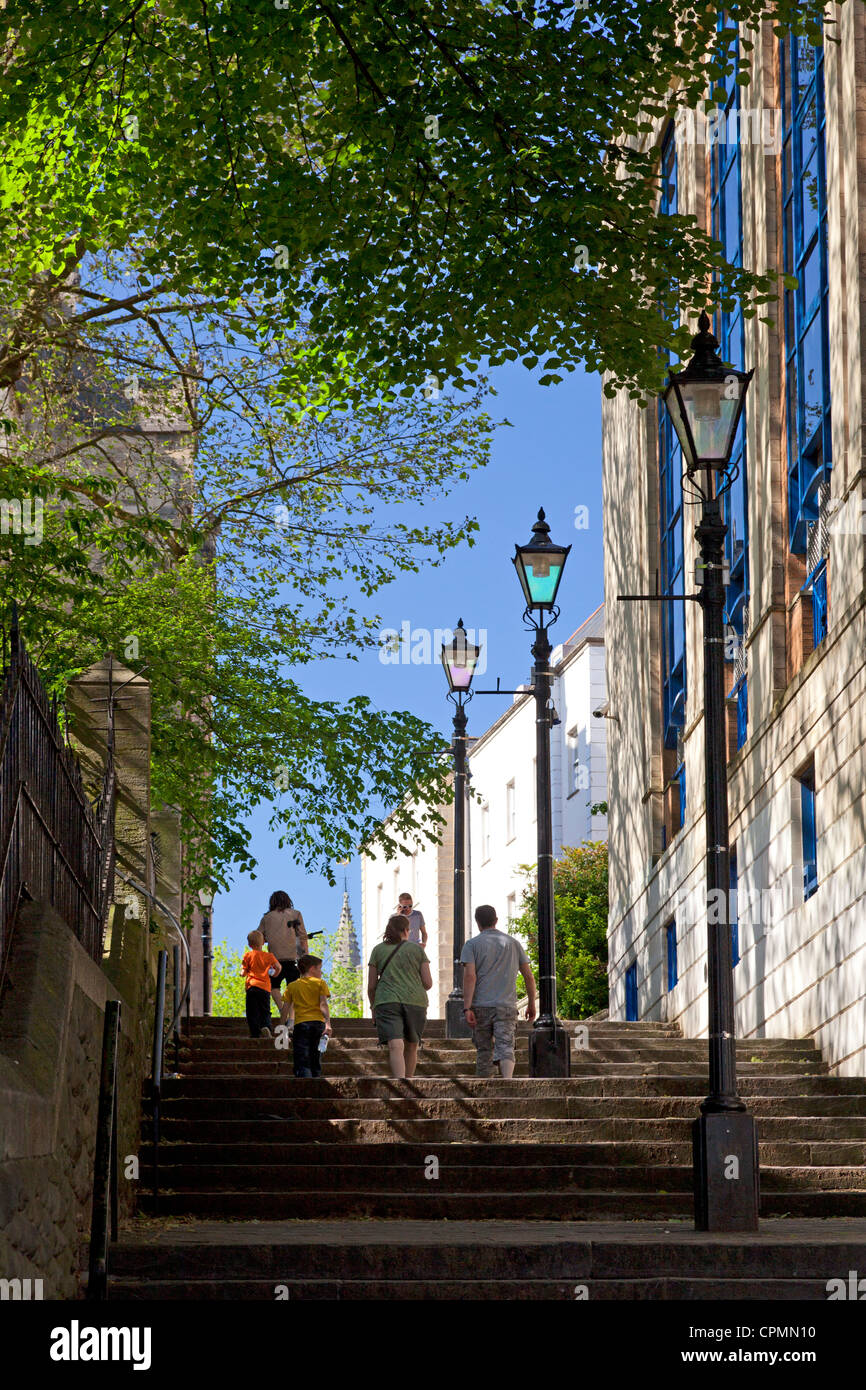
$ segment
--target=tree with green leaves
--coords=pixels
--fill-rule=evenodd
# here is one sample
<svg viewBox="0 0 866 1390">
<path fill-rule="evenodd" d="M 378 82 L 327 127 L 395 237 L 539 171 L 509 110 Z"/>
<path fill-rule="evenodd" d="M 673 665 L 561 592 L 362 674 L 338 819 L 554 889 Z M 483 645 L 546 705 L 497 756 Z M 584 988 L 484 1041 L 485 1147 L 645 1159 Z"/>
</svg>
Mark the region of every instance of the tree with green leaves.
<svg viewBox="0 0 866 1390">
<path fill-rule="evenodd" d="M 216 1017 L 245 1018 L 245 984 L 241 973 L 242 955 L 237 949 L 232 948 L 225 942 L 220 942 L 214 947 L 212 966 L 212 1015 Z"/>
<path fill-rule="evenodd" d="M 658 215 L 658 121 L 696 106 L 732 68 L 745 86 L 753 40 L 745 30 L 736 56 L 714 0 L 591 0 L 444 0 L 434 9 L 340 0 L 121 0 L 111 7 L 75 0 L 6 0 L 0 83 L 0 127 L 4 132 L 0 212 L 2 314 L 6 340 L 0 351 L 0 385 L 13 380 L 39 349 L 87 323 L 119 318 L 190 290 L 230 304 L 257 292 L 260 330 L 294 344 L 305 321 L 312 336 L 287 365 L 280 389 L 289 395 L 322 385 L 368 397 L 374 383 L 416 392 L 428 376 L 465 384 L 480 360 L 541 363 L 548 382 L 581 364 L 609 373 L 608 390 L 628 387 L 642 398 L 659 386 L 659 349 L 684 350 L 689 332 L 668 322 L 664 307 L 674 283 L 683 315 L 692 320 L 716 278 L 723 298 L 741 297 L 745 314 L 758 313 L 776 291 L 773 274 L 735 269 L 692 217 Z M 51 320 L 50 297 L 90 255 L 140 250 L 143 275 L 124 292 L 81 283 L 67 327 Z M 739 0 L 729 16 L 753 31 L 764 22 L 821 43 L 833 24 L 822 25 L 823 0 Z"/>
<path fill-rule="evenodd" d="M 557 969 L 557 1009 L 562 1017 L 574 1019 L 585 1018 L 608 1006 L 607 951 L 608 885 L 608 844 L 587 842 L 579 846 L 563 848 L 561 856 L 554 863 L 555 946 Z M 533 881 L 524 890 L 521 913 L 509 926 L 509 931 L 525 940 L 534 972 L 538 972 L 537 890 Z M 528 879 L 534 876 L 534 866 L 523 866 Z"/>
</svg>

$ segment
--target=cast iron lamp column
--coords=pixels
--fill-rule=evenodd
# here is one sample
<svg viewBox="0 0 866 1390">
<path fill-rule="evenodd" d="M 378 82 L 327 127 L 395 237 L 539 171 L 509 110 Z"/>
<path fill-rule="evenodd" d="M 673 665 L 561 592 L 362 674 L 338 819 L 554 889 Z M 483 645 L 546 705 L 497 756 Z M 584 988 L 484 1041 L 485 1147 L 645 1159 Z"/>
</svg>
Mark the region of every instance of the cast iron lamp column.
<svg viewBox="0 0 866 1390">
<path fill-rule="evenodd" d="M 726 528 L 719 498 L 735 479 L 729 463 L 752 372 L 739 372 L 722 365 L 707 314 L 702 312 L 692 346 L 693 358 L 682 372 L 670 372 L 664 400 L 682 447 L 686 467 L 685 479 L 701 502 L 701 520 L 695 532 L 699 544 L 701 582 L 698 599 L 704 614 L 704 692 L 709 1034 L 709 1093 L 693 1126 L 693 1149 L 696 1229 L 708 1231 L 758 1230 L 758 1154 L 755 1121 L 737 1092 L 734 992 L 729 896 L 730 889 L 726 727 L 724 687 L 724 547 Z"/>
<path fill-rule="evenodd" d="M 527 603 L 524 618 L 536 635 L 532 650 L 535 660 L 533 678 L 536 718 L 537 899 L 539 982 L 539 1014 L 529 1038 L 529 1071 L 531 1076 L 558 1077 L 570 1075 L 570 1037 L 556 1016 L 555 932 L 550 754 L 551 706 L 551 646 L 547 631 L 560 614 L 554 602 L 570 548 L 551 543 L 549 528 L 541 508 L 529 544 L 517 547 L 513 559 Z"/>
<path fill-rule="evenodd" d="M 203 964 L 202 979 L 203 1001 L 203 1015 L 210 1015 L 212 1011 L 212 963 L 213 957 L 211 952 L 212 936 L 212 913 L 213 894 L 212 890 L 203 888 L 198 894 L 202 912 L 202 956 Z"/>
<path fill-rule="evenodd" d="M 470 1038 L 473 1032 L 465 1020 L 462 984 L 463 968 L 460 957 L 465 943 L 466 893 L 465 849 L 466 841 L 466 782 L 467 717 L 464 705 L 472 698 L 471 683 L 481 649 L 468 642 L 461 618 L 450 644 L 442 646 L 441 658 L 449 686 L 448 697 L 454 704 L 452 753 L 454 768 L 454 868 L 453 897 L 453 988 L 446 1002 L 446 1038 Z"/>
</svg>

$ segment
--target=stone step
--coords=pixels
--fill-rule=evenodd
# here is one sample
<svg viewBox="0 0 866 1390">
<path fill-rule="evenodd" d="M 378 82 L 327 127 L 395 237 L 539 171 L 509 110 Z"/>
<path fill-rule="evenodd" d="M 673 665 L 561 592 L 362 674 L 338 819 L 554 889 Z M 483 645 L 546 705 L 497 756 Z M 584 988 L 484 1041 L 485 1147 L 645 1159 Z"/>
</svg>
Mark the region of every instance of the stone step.
<svg viewBox="0 0 866 1390">
<path fill-rule="evenodd" d="M 414 1165 L 401 1161 L 388 1166 L 388 1186 L 397 1192 L 496 1192 L 505 1186 L 513 1190 L 537 1190 L 542 1184 L 545 1191 L 582 1190 L 637 1190 L 645 1188 L 655 1192 L 693 1193 L 692 1165 L 622 1164 L 615 1167 L 597 1163 L 497 1163 L 495 1147 L 486 1148 L 487 1163 L 453 1163 L 447 1150 L 441 1151 L 437 1178 L 429 1177 L 428 1156 Z M 166 1156 L 178 1157 L 174 1146 L 161 1155 L 159 1174 L 160 1192 L 187 1192 L 214 1193 L 245 1190 L 305 1192 L 309 1190 L 375 1192 L 382 1189 L 382 1167 L 374 1163 L 320 1163 L 316 1164 L 165 1162 Z M 760 1177 L 762 1193 L 776 1192 L 866 1190 L 865 1167 L 788 1167 L 763 1165 Z M 141 1165 L 141 1184 L 144 1194 L 153 1182 L 150 1163 Z"/>
<path fill-rule="evenodd" d="M 414 1095 L 447 1099 L 481 1095 L 509 1096 L 519 1099 L 565 1095 L 609 1096 L 686 1095 L 702 1100 L 708 1087 L 703 1076 L 661 1076 L 654 1074 L 573 1075 L 567 1078 L 480 1078 L 473 1076 L 446 1078 L 418 1076 L 408 1081 L 379 1076 L 339 1076 L 329 1072 L 316 1080 L 290 1077 L 291 1095 L 304 1099 L 336 1097 L 389 1099 Z M 218 1085 L 222 1094 L 223 1083 L 245 1086 L 247 1094 L 263 1095 L 278 1094 L 286 1082 L 286 1060 L 275 1056 L 240 1069 L 223 1063 L 203 1064 L 164 1079 L 164 1094 L 204 1095 L 218 1093 L 208 1089 Z M 838 1077 L 819 1074 L 766 1075 L 757 1069 L 740 1078 L 739 1092 L 744 1096 L 857 1096 L 866 1094 L 866 1078 Z M 150 1092 L 146 1081 L 142 1092 L 147 1099 Z"/>
<path fill-rule="evenodd" d="M 636 1061 L 592 1060 L 584 1053 L 571 1057 L 571 1075 L 577 1077 L 614 1075 L 708 1077 L 707 1061 Z M 737 1061 L 738 1077 L 758 1076 L 829 1075 L 827 1063 L 810 1059 L 805 1061 L 778 1060 L 757 1062 Z M 345 1055 L 338 1057 L 329 1051 L 324 1064 L 324 1077 L 364 1076 L 390 1079 L 386 1060 L 380 1056 L 363 1062 Z M 475 1054 L 456 1059 L 438 1059 L 425 1052 L 419 1055 L 417 1077 L 461 1078 L 475 1076 Z M 263 1040 L 260 1051 L 244 1058 L 216 1064 L 221 1074 L 233 1067 L 243 1073 L 264 1061 L 271 1062 L 276 1058 L 287 1070 L 291 1071 L 291 1062 L 285 1053 L 279 1055 L 273 1048 L 265 1049 Z M 181 1056 L 180 1074 L 197 1073 L 199 1067 L 208 1063 Z M 528 1077 L 528 1062 L 518 1057 L 515 1078 Z"/>
<path fill-rule="evenodd" d="M 234 1279 L 212 1280 L 141 1280 L 109 1277 L 110 1299 L 137 1301 L 227 1300 L 232 1301 L 274 1300 L 277 1287 L 285 1288 L 291 1301 L 372 1301 L 382 1303 L 397 1301 L 496 1301 L 574 1301 L 579 1291 L 594 1302 L 753 1300 L 757 1301 L 827 1301 L 826 1281 L 819 1279 L 677 1279 L 651 1278 L 643 1280 L 543 1280 L 538 1278 L 477 1280 L 333 1279 L 301 1280 L 287 1276 L 288 1280 Z"/>
<path fill-rule="evenodd" d="M 692 1157 L 691 1138 L 677 1140 L 637 1139 L 590 1141 L 581 1143 L 467 1142 L 436 1143 L 432 1148 L 429 1142 L 403 1142 L 397 1151 L 389 1140 L 361 1142 L 349 1140 L 324 1147 L 320 1142 L 289 1141 L 283 1124 L 272 1126 L 273 1137 L 261 1136 L 260 1127 L 242 1137 L 209 1139 L 196 1137 L 180 1142 L 160 1142 L 160 1165 L 279 1165 L 290 1169 L 293 1165 L 332 1166 L 376 1164 L 381 1172 L 388 1172 L 395 1162 L 421 1169 L 432 1152 L 444 1163 L 466 1166 L 506 1165 L 511 1166 L 538 1165 L 544 1167 L 599 1165 L 614 1168 L 624 1164 L 642 1167 L 691 1165 Z M 760 1146 L 761 1165 L 800 1167 L 863 1167 L 866 1163 L 866 1143 L 859 1141 L 793 1142 L 763 1141 Z M 146 1124 L 140 1151 L 142 1165 L 152 1164 L 151 1127 Z"/>
<path fill-rule="evenodd" d="M 707 1056 L 707 1042 L 685 1041 L 677 1038 L 630 1042 L 614 1039 L 609 1042 L 590 1037 L 588 1047 L 579 1047 L 572 1041 L 572 1054 L 604 1055 L 612 1060 L 640 1060 L 644 1058 L 664 1060 L 685 1060 L 702 1059 Z M 264 1046 L 275 1046 L 275 1038 L 232 1037 L 219 1034 L 213 1037 L 194 1035 L 180 1050 L 196 1056 L 253 1055 Z M 783 1042 L 762 1040 L 757 1042 L 737 1041 L 736 1056 L 744 1059 L 789 1057 L 799 1059 L 817 1058 L 821 1055 L 810 1041 Z M 375 1056 L 383 1050 L 375 1037 L 347 1038 L 335 1035 L 330 1042 L 327 1055 L 342 1055 Z M 470 1039 L 448 1039 L 443 1037 L 424 1040 L 421 1050 L 446 1057 L 452 1054 L 464 1054 L 475 1057 L 475 1047 Z M 522 1040 L 528 1050 L 529 1038 Z"/>
<path fill-rule="evenodd" d="M 282 1222 L 266 1220 L 228 1224 L 196 1221 L 182 1230 L 161 1228 L 139 1234 L 123 1232 L 111 1253 L 112 1277 L 157 1280 L 232 1280 L 242 1271 L 269 1283 L 327 1279 L 400 1281 L 461 1279 L 514 1280 L 516 1270 L 531 1270 L 535 1280 L 708 1279 L 801 1279 L 804 1275 L 824 1281 L 844 1276 L 849 1269 L 866 1270 L 866 1237 L 864 1220 L 820 1222 L 764 1220 L 758 1234 L 714 1236 L 695 1234 L 691 1221 L 654 1223 L 637 1229 L 620 1223 L 587 1222 L 586 1228 L 553 1222 L 517 1222 L 503 1231 L 497 1222 L 469 1221 L 446 1227 L 433 1222 L 370 1222 L 359 1228 L 348 1223 L 327 1224 L 310 1220 Z"/>
<path fill-rule="evenodd" d="M 489 1094 L 453 1098 L 392 1096 L 385 1098 L 311 1098 L 292 1095 L 292 1079 L 261 1082 L 253 1096 L 244 1081 L 224 1083 L 218 1090 L 209 1082 L 201 1088 L 188 1090 L 182 1081 L 166 1085 L 160 1113 L 167 1118 L 258 1118 L 263 1111 L 300 1120 L 389 1119 L 398 1122 L 409 1119 L 611 1119 L 695 1118 L 696 1096 L 623 1096 L 605 1097 L 558 1095 L 525 1098 Z M 751 1097 L 750 1108 L 757 1119 L 789 1116 L 793 1118 L 838 1116 L 848 1118 L 866 1118 L 866 1095 Z M 145 1097 L 145 1112 L 151 1102 Z"/>
<path fill-rule="evenodd" d="M 537 1143 L 548 1142 L 573 1144 L 590 1141 L 683 1141 L 690 1139 L 693 1116 L 640 1119 L 611 1117 L 595 1119 L 478 1118 L 442 1119 L 295 1119 L 280 1114 L 281 1102 L 272 1101 L 269 1108 L 258 1105 L 246 1115 L 218 1118 L 206 1114 L 197 1119 L 184 1115 L 176 1117 L 166 1106 L 161 1121 L 161 1136 L 169 1141 L 210 1140 L 236 1143 L 241 1131 L 254 1122 L 262 1140 L 333 1143 L 374 1141 L 447 1143 L 457 1141 Z M 759 1139 L 765 1142 L 866 1142 L 866 1117 L 784 1117 L 762 1118 L 759 1124 Z M 142 1136 L 147 1137 L 147 1121 L 142 1124 Z M 207 1106 L 209 1102 L 185 1102 L 187 1106 L 198 1104 Z"/>
<path fill-rule="evenodd" d="M 559 1020 L 566 1030 L 572 1032 L 580 1028 L 588 1028 L 591 1033 L 607 1033 L 625 1036 L 682 1036 L 678 1025 L 651 1021 L 630 1022 L 603 1020 Z M 196 1033 L 229 1032 L 245 1036 L 248 1028 L 245 1018 L 209 1017 L 198 1016 L 191 1019 L 191 1032 Z M 358 1034 L 375 1034 L 375 1026 L 371 1018 L 350 1018 L 332 1017 L 332 1026 L 337 1033 Z M 444 1037 L 446 1024 L 444 1019 L 428 1018 L 425 1027 Z M 523 1032 L 531 1031 L 532 1025 L 523 1020 L 518 1020 L 517 1029 Z"/>
<path fill-rule="evenodd" d="M 171 1192 L 160 1189 L 158 1210 L 161 1216 L 183 1215 L 214 1219 L 256 1219 L 265 1214 L 269 1220 L 290 1219 L 315 1211 L 320 1220 L 528 1220 L 653 1220 L 693 1214 L 692 1192 L 594 1189 L 551 1191 L 544 1187 L 514 1191 L 499 1185 L 495 1191 L 464 1194 L 437 1190 L 432 1182 L 421 1192 L 390 1190 L 380 1183 L 378 1191 L 339 1191 L 309 1189 L 302 1193 L 281 1191 L 263 1193 L 259 1187 L 241 1192 L 232 1190 Z M 761 1192 L 761 1216 L 830 1217 L 866 1217 L 866 1188 L 857 1189 Z M 146 1189 L 138 1197 L 139 1210 L 146 1215 L 153 1210 L 153 1198 Z"/>
</svg>

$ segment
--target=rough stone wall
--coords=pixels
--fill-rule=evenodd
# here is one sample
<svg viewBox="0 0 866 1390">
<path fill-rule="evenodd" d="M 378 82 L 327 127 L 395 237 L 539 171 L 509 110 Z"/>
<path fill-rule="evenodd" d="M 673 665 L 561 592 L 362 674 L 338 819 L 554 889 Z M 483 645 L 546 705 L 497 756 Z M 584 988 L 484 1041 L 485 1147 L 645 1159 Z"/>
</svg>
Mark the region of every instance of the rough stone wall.
<svg viewBox="0 0 866 1390">
<path fill-rule="evenodd" d="M 42 1278 L 45 1299 L 80 1298 L 81 1246 L 89 1236 L 103 1022 L 107 999 L 119 997 L 105 973 L 89 958 L 61 919 L 49 908 L 30 903 L 22 910 L 13 945 L 8 982 L 0 1007 L 0 1278 Z M 148 972 L 144 972 L 140 1000 L 122 1000 L 118 1079 L 119 1129 L 119 1208 L 121 1216 L 132 1209 L 134 1187 L 123 1178 L 123 1156 L 139 1151 L 142 1079 L 147 1061 Z"/>
</svg>

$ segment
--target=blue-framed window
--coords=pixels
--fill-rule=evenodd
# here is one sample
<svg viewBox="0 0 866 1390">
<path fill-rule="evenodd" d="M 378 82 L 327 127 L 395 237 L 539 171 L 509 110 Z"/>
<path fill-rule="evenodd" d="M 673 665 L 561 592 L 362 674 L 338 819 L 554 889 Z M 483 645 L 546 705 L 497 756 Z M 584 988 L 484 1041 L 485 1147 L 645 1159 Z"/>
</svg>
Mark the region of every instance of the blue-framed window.
<svg viewBox="0 0 866 1390">
<path fill-rule="evenodd" d="M 684 588 L 682 477 L 681 448 L 661 395 L 658 401 L 658 436 L 660 503 L 660 569 L 661 591 L 665 593 L 682 593 Z M 685 724 L 686 679 L 685 652 L 685 603 L 661 603 L 662 641 L 662 685 L 664 746 L 673 750 L 677 745 L 677 733 Z M 660 213 L 669 215 L 676 214 L 678 205 L 677 158 L 674 128 L 671 124 L 662 148 Z"/>
<path fill-rule="evenodd" d="M 827 562 L 825 556 L 809 575 L 804 586 L 804 592 L 810 592 L 812 603 L 813 647 L 817 647 L 827 637 L 828 625 L 827 577 Z"/>
<path fill-rule="evenodd" d="M 801 830 L 804 885 L 804 899 L 809 899 L 818 888 L 817 865 L 817 834 L 814 762 L 798 775 L 801 798 Z"/>
<path fill-rule="evenodd" d="M 828 291 L 827 212 L 825 154 L 824 64 L 823 49 L 812 46 L 806 39 L 789 36 L 780 40 L 780 93 L 782 112 L 782 169 L 784 270 L 798 277 L 799 288 L 785 291 L 785 344 L 787 413 L 789 538 L 792 552 L 806 552 L 808 525 L 818 518 L 818 488 L 828 478 L 831 465 L 831 414 L 828 329 Z"/>
<path fill-rule="evenodd" d="M 625 979 L 626 1011 L 626 1021 L 638 1021 L 638 995 L 637 972 L 637 963 L 633 962 L 626 971 Z"/>
<path fill-rule="evenodd" d="M 729 698 L 736 701 L 737 732 L 737 739 L 736 746 L 738 751 L 745 744 L 748 734 L 748 696 L 747 677 L 745 674 L 736 681 L 731 690 Z"/>
<path fill-rule="evenodd" d="M 676 770 L 674 775 L 678 786 L 679 798 L 680 827 L 685 822 L 686 806 L 686 787 L 685 764 L 681 763 Z"/>
<path fill-rule="evenodd" d="M 735 68 L 713 88 L 721 110 L 720 88 L 724 90 L 724 120 L 717 123 L 718 140 L 710 146 L 711 235 L 722 245 L 727 263 L 739 268 L 743 267 L 742 160 L 740 106 L 741 87 L 735 81 Z M 749 592 L 748 529 L 748 500 L 746 454 L 746 419 L 744 408 L 731 456 L 731 466 L 736 476 L 729 489 L 723 495 L 722 506 L 727 529 L 725 546 L 731 576 L 726 591 L 725 620 L 735 631 L 741 643 L 745 638 L 745 623 Z M 723 361 L 741 370 L 745 361 L 745 330 L 741 304 L 737 300 L 732 307 L 722 307 L 716 312 L 714 329 L 720 345 L 719 351 Z M 742 720 L 747 721 L 747 698 L 746 679 L 743 675 L 738 692 L 738 749 L 745 742 L 747 725 L 740 731 L 740 703 L 743 711 Z M 739 40 L 735 36 L 729 45 L 732 62 L 738 59 Z M 734 21 L 720 14 L 719 27 L 733 27 Z"/>
<path fill-rule="evenodd" d="M 739 943 L 738 920 L 738 871 L 736 850 L 732 849 L 729 855 L 729 910 L 731 934 L 732 964 L 735 968 L 740 959 Z"/>
<path fill-rule="evenodd" d="M 667 991 L 671 990 L 676 986 L 678 978 L 677 963 L 677 940 L 675 919 L 672 919 L 665 928 L 666 938 L 667 980 Z"/>
</svg>

